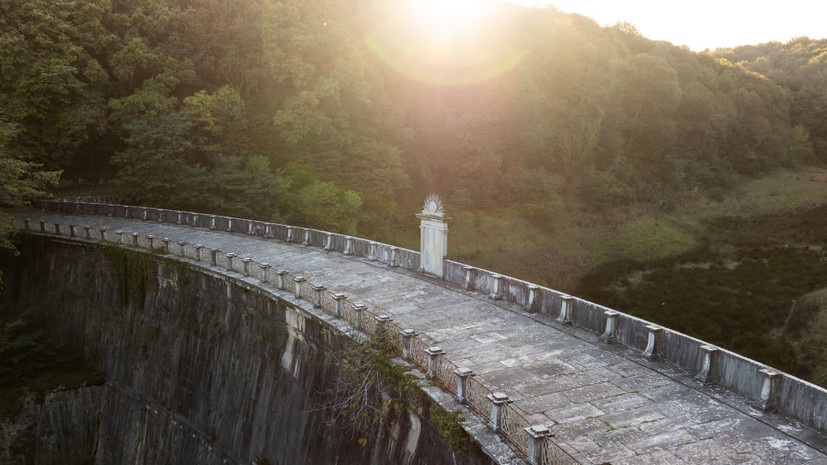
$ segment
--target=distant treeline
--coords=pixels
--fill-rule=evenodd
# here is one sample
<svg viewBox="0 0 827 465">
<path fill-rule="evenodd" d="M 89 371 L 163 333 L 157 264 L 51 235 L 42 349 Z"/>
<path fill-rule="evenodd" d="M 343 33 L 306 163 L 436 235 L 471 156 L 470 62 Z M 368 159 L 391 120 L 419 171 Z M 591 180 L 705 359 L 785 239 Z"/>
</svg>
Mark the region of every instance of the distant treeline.
<svg viewBox="0 0 827 465">
<path fill-rule="evenodd" d="M 777 167 L 827 162 L 827 40 L 798 40 L 703 53 L 649 40 L 626 23 L 606 28 L 583 16 L 503 4 L 451 58 L 428 70 L 428 45 L 416 25 L 394 13 L 410 3 L 398 0 L 69 0 L 0 0 L 0 160 L 17 160 L 27 170 L 64 170 L 65 177 L 111 181 L 134 202 L 299 223 L 335 230 L 354 231 L 364 203 L 376 212 L 389 204 L 413 204 L 434 190 L 456 205 L 506 206 L 532 199 L 571 195 L 596 206 L 647 200 L 667 207 L 676 193 L 689 190 L 713 191 L 727 186 L 736 175 L 758 175 Z"/>
</svg>

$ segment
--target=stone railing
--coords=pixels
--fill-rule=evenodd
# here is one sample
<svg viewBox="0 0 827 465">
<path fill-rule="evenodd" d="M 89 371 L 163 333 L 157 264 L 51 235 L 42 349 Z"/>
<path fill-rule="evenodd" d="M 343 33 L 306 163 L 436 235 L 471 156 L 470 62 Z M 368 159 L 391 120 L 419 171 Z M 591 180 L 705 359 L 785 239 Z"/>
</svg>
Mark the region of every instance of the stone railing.
<svg viewBox="0 0 827 465">
<path fill-rule="evenodd" d="M 33 220 L 27 218 L 13 220 L 19 229 L 40 233 L 121 245 L 194 262 L 226 274 L 239 274 L 263 288 L 272 288 L 291 294 L 297 300 L 306 301 L 316 308 L 345 321 L 352 329 L 357 340 L 380 333 L 399 335 L 403 359 L 427 374 L 427 378 L 455 395 L 458 401 L 485 419 L 493 430 L 505 436 L 534 465 L 564 465 L 580 463 L 546 434 L 531 434 L 535 430 L 549 431 L 544 427 L 530 425 L 521 411 L 510 405 L 505 394 L 492 392 L 473 377 L 471 370 L 459 367 L 449 360 L 439 347 L 429 345 L 412 330 L 404 329 L 392 321 L 389 316 L 376 314 L 361 304 L 350 301 L 345 294 L 337 293 L 317 283 L 310 283 L 302 276 L 233 253 L 186 242 L 126 231 Z"/>
<path fill-rule="evenodd" d="M 822 431 L 827 431 L 827 390 L 727 350 L 710 345 L 703 341 L 635 317 L 558 291 L 453 261 L 445 260 L 443 279 L 466 290 L 486 295 L 490 299 L 520 305 L 526 312 L 549 315 L 561 326 L 571 325 L 595 333 L 603 344 L 620 344 L 640 352 L 641 356 L 651 360 L 661 360 L 687 371 L 704 384 L 717 384 L 746 398 L 761 412 L 775 411 Z M 60 200 L 48 200 L 41 203 L 45 211 L 116 216 L 193 225 L 267 237 L 333 250 L 413 271 L 419 271 L 420 257 L 418 252 L 353 237 L 309 229 L 234 218 L 154 208 Z M 539 435 L 546 434 L 541 431 L 533 431 Z M 537 453 L 553 456 L 550 452 Z"/>
<path fill-rule="evenodd" d="M 47 199 L 39 202 L 44 211 L 137 219 L 147 221 L 190 226 L 274 239 L 286 242 L 321 248 L 326 251 L 334 251 L 386 264 L 391 267 L 401 267 L 407 269 L 417 270 L 420 265 L 418 252 L 365 239 L 308 228 L 225 216 L 166 209 L 105 203 L 88 202 L 83 200 Z"/>
<path fill-rule="evenodd" d="M 775 411 L 822 431 L 827 430 L 827 390 L 821 387 L 782 372 L 777 371 L 758 362 L 684 334 L 579 298 L 517 279 L 455 262 L 446 260 L 444 279 L 463 288 L 485 294 L 490 299 L 519 304 L 528 312 L 550 315 L 561 326 L 569 325 L 588 330 L 599 336 L 599 341 L 605 345 L 618 344 L 640 351 L 643 358 L 663 361 L 684 369 L 704 384 L 715 384 L 730 390 L 748 399 L 754 408 L 762 412 Z"/>
</svg>

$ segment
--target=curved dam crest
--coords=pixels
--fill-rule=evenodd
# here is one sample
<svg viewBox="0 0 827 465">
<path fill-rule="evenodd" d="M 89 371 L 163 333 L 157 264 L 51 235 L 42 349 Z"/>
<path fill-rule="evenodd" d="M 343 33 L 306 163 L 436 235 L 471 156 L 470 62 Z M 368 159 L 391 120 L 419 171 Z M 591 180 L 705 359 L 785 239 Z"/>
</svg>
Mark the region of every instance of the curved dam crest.
<svg viewBox="0 0 827 465">
<path fill-rule="evenodd" d="M 520 455 L 491 453 L 509 451 L 500 441 L 487 441 L 491 429 L 508 439 L 528 463 L 612 463 L 616 465 L 652 463 L 827 463 L 827 403 L 824 389 L 680 333 L 548 288 L 443 259 L 441 280 L 432 260 L 423 262 L 419 253 L 362 239 L 298 227 L 189 212 L 78 201 L 46 201 L 44 212 L 26 212 L 35 220 L 18 217 L 17 226 L 63 242 L 67 236 L 151 249 L 247 285 L 275 290 L 289 303 L 322 306 L 319 318 L 334 325 L 344 322 L 371 335 L 382 319 L 392 318 L 394 331 L 401 330 L 403 358 L 427 371 L 430 386 L 421 385 L 433 397 L 461 398 L 486 425 L 472 417 L 466 426 L 498 463 L 521 463 Z M 425 219 L 437 221 L 439 208 L 434 212 Z"/>
<path fill-rule="evenodd" d="M 105 386 L 50 394 L 40 413 L 37 464 L 261 464 L 495 464 L 475 443 L 467 454 L 456 455 L 443 443 L 438 427 L 427 419 L 427 412 L 405 412 L 388 419 L 361 444 L 348 432 L 326 426 L 320 406 L 327 402 L 325 388 L 339 372 L 331 353 L 339 350 L 342 336 L 334 321 L 323 320 L 297 305 L 253 285 L 166 257 L 110 246 L 39 237 L 26 237 L 21 245 L 21 255 L 2 266 L 6 283 L 3 306 L 7 318 L 27 308 L 38 309 L 52 330 L 66 335 L 74 349 L 95 351 L 99 356 L 99 368 L 109 376 Z M 53 405 L 61 398 L 85 412 L 63 418 Z M 112 253 L 135 265 L 120 271 L 112 262 Z M 85 438 L 71 437 L 79 422 L 87 425 Z"/>
</svg>

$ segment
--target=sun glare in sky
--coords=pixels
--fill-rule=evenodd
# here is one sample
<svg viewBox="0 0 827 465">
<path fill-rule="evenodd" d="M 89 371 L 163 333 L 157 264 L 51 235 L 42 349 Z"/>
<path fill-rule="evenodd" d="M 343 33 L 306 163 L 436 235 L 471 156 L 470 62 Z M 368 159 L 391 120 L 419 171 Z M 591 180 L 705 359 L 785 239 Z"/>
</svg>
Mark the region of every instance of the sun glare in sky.
<svg viewBox="0 0 827 465">
<path fill-rule="evenodd" d="M 495 0 L 407 0 L 404 7 L 366 39 L 370 48 L 391 67 L 411 78 L 439 85 L 464 85 L 484 81 L 512 69 L 523 59 L 526 53 L 511 49 L 509 45 L 497 40 L 492 32 L 495 27 Z"/>
<path fill-rule="evenodd" d="M 437 40 L 448 40 L 460 34 L 467 34 L 481 27 L 490 11 L 490 2 L 475 0 L 411 0 L 413 13 L 420 17 L 422 26 Z"/>
<path fill-rule="evenodd" d="M 815 40 L 827 37 L 827 1 L 789 0 L 782 2 L 763 2 L 732 0 L 700 0 L 678 2 L 655 0 L 508 0 L 512 3 L 535 7 L 554 7 L 566 13 L 577 13 L 593 19 L 601 26 L 610 26 L 620 22 L 629 22 L 643 35 L 651 40 L 664 40 L 677 45 L 685 45 L 694 51 L 778 41 L 783 42 L 803 35 Z M 525 51 L 512 49 L 496 37 L 496 28 L 503 26 L 497 20 L 497 13 L 507 0 L 407 0 L 393 15 L 366 39 L 372 50 L 396 70 L 415 79 L 441 85 L 464 85 L 482 81 L 512 70 L 525 56 Z"/>
<path fill-rule="evenodd" d="M 812 39 L 827 38 L 827 2 L 820 0 L 750 1 L 738 0 L 699 0 L 678 2 L 662 0 L 509 0 L 527 6 L 553 6 L 567 13 L 577 13 L 592 18 L 601 26 L 612 25 L 622 21 L 632 23 L 644 37 L 654 40 L 665 40 L 677 45 L 686 45 L 694 51 L 742 45 L 751 45 L 775 41 L 784 42 L 797 37 L 806 36 Z"/>
</svg>

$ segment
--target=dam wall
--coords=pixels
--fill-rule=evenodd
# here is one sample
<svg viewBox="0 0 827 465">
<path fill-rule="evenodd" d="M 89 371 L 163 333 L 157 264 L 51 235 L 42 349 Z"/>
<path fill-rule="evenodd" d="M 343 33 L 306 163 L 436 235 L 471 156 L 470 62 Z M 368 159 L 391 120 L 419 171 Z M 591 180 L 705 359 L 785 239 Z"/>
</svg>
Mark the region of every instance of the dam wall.
<svg viewBox="0 0 827 465">
<path fill-rule="evenodd" d="M 74 394 L 57 392 L 47 395 L 47 403 L 59 404 L 60 398 L 85 398 L 82 408 L 68 404 L 62 411 L 82 410 L 83 438 L 67 438 L 73 414 L 60 414 L 61 408 L 38 406 L 29 416 L 39 417 L 35 463 L 160 464 L 400 464 L 497 464 L 479 442 L 473 442 L 462 452 L 453 451 L 445 442 L 445 428 L 430 417 L 437 400 L 425 395 L 423 404 L 391 413 L 369 431 L 351 431 L 346 417 L 330 427 L 328 407 L 336 396 L 329 388 L 340 373 L 339 354 L 349 337 L 342 322 L 307 309 L 304 303 L 204 266 L 196 266 L 170 256 L 74 239 L 22 234 L 18 257 L 1 260 L 5 286 L 2 296 L 2 317 L 11 321 L 27 310 L 45 321 L 50 331 L 64 335 L 72 348 L 96 355 L 98 368 L 107 375 L 106 385 Z M 70 424 L 61 428 L 45 426 L 43 418 L 52 416 L 51 425 Z"/>
</svg>

